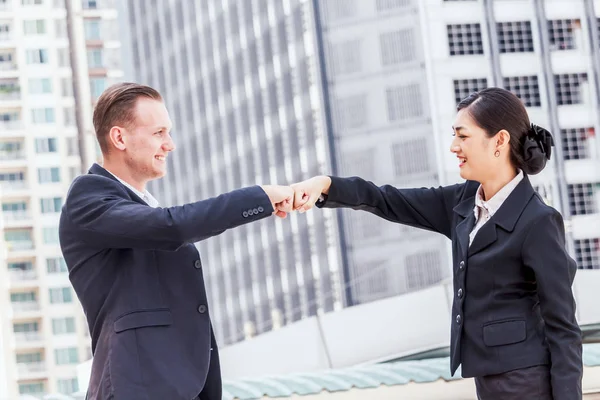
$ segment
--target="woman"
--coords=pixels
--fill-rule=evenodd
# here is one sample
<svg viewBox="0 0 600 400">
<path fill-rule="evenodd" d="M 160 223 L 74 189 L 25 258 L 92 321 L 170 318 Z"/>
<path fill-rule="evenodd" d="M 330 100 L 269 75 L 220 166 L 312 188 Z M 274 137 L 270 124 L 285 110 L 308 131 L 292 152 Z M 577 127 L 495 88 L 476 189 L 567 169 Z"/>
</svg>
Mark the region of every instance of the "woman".
<svg viewBox="0 0 600 400">
<path fill-rule="evenodd" d="M 527 176 L 541 172 L 550 156 L 553 139 L 548 131 L 530 123 L 525 107 L 514 94 L 499 88 L 489 88 L 469 96 L 458 105 L 451 152 L 457 155 L 463 184 L 427 189 L 397 189 L 388 185 L 379 187 L 360 178 L 316 177 L 295 185 L 295 208 L 303 212 L 314 206 L 335 208 L 344 207 L 368 211 L 388 220 L 441 233 L 453 241 L 454 300 L 452 310 L 451 345 L 451 374 L 462 364 L 462 377 L 474 377 L 479 399 L 536 399 L 573 400 L 582 398 L 582 338 L 575 316 L 575 303 L 571 288 L 577 266 L 566 250 L 563 220 L 559 212 L 545 204 L 533 188 Z"/>
</svg>

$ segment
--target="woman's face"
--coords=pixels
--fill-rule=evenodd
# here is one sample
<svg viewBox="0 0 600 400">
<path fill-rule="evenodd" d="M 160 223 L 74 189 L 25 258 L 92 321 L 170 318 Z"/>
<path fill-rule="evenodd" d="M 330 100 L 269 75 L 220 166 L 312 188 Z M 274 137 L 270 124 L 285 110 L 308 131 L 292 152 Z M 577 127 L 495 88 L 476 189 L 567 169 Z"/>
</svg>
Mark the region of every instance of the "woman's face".
<svg viewBox="0 0 600 400">
<path fill-rule="evenodd" d="M 498 148 L 496 137 L 489 138 L 484 130 L 477 125 L 466 109 L 462 109 L 457 113 L 453 127 L 454 135 L 450 151 L 456 155 L 458 159 L 461 177 L 467 180 L 471 180 L 481 182 L 488 180 L 499 166 L 498 162 L 506 157 L 496 157 L 494 154 Z"/>
</svg>

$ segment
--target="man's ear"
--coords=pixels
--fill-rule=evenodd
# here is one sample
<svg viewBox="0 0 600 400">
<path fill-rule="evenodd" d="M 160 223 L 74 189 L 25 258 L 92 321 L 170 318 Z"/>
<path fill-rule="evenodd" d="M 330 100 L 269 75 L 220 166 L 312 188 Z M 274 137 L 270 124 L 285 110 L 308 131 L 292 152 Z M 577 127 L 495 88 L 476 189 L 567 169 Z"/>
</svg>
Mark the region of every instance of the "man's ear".
<svg viewBox="0 0 600 400">
<path fill-rule="evenodd" d="M 125 150 L 126 146 L 126 131 L 124 128 L 117 126 L 113 126 L 110 130 L 108 135 L 109 143 L 115 148 L 119 150 Z"/>
</svg>

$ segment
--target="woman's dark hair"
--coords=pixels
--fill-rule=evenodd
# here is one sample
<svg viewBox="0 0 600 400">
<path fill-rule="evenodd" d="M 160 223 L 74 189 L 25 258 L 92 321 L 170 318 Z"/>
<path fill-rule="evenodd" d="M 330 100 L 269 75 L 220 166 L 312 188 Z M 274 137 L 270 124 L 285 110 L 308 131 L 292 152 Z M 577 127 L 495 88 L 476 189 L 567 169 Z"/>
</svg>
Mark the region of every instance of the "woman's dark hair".
<svg viewBox="0 0 600 400">
<path fill-rule="evenodd" d="M 545 166 L 546 160 L 550 159 L 551 149 L 553 142 L 551 133 L 537 125 L 531 125 L 525 106 L 516 95 L 505 89 L 493 87 L 473 93 L 461 101 L 457 107 L 457 111 L 466 109 L 477 125 L 483 129 L 490 138 L 503 129 L 510 133 L 510 160 L 513 165 L 528 174 L 538 174 Z"/>
</svg>

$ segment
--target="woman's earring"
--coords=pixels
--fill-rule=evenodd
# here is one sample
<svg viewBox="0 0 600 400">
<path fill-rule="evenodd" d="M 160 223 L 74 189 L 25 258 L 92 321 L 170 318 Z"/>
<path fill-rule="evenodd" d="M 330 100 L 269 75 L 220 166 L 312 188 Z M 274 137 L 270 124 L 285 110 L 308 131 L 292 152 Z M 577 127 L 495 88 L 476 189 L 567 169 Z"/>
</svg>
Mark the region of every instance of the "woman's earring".
<svg viewBox="0 0 600 400">
<path fill-rule="evenodd" d="M 496 150 L 494 154 L 495 157 L 499 157 L 500 155 L 500 151 L 498 150 Z"/>
</svg>

